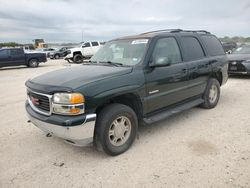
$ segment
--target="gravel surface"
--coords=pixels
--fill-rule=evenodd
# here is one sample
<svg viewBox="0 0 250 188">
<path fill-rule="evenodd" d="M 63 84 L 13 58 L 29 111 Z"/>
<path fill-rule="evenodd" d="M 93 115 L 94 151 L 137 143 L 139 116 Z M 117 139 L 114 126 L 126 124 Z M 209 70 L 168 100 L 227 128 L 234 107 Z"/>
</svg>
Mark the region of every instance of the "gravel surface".
<svg viewBox="0 0 250 188">
<path fill-rule="evenodd" d="M 28 122 L 24 107 L 24 103 L 26 98 L 25 81 L 30 78 L 46 72 L 69 66 L 64 60 L 51 60 L 47 63 L 43 64 L 38 68 L 30 68 L 20 67 L 0 69 L 0 160 L 0 187 L 75 187 L 174 187 L 250 187 L 250 77 L 234 77 L 229 79 L 226 85 L 222 87 L 221 98 L 218 105 L 215 109 L 209 110 L 194 108 L 174 116 L 162 122 L 149 126 L 143 126 L 139 128 L 139 136 L 131 148 L 125 153 L 116 157 L 111 157 L 97 151 L 91 146 L 81 148 L 72 146 L 65 143 L 60 139 L 53 137 L 46 137 L 44 133 Z"/>
</svg>

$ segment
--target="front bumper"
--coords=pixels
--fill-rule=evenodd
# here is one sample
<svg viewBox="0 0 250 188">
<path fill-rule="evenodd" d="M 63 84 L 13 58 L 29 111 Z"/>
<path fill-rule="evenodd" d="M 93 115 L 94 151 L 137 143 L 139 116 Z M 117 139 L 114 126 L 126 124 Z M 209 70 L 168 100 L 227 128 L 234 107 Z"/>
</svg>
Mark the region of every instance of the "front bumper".
<svg viewBox="0 0 250 188">
<path fill-rule="evenodd" d="M 250 63 L 240 62 L 230 62 L 229 65 L 228 70 L 228 74 L 231 75 L 249 75 L 250 73 Z"/>
<path fill-rule="evenodd" d="M 96 118 L 96 114 L 90 114 L 84 115 L 83 120 L 80 124 L 68 126 L 65 125 L 65 122 L 74 122 L 76 117 L 72 116 L 66 116 L 69 118 L 65 120 L 65 117 L 61 118 L 63 119 L 58 118 L 58 114 L 54 119 L 55 123 L 52 123 L 51 119 L 53 119 L 52 115 L 49 117 L 39 114 L 33 110 L 32 110 L 30 106 L 26 102 L 26 109 L 28 117 L 32 123 L 46 133 L 48 133 L 57 137 L 64 139 L 67 143 L 72 144 L 78 146 L 84 146 L 89 144 L 93 142 L 94 131 Z M 76 121 L 79 122 L 79 120 Z"/>
</svg>

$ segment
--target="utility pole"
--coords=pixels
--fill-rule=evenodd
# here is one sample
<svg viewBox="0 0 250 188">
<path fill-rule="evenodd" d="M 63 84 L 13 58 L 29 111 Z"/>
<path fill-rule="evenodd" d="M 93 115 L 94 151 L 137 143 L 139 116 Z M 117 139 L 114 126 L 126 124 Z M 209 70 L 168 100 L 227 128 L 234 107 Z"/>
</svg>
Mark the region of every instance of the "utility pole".
<svg viewBox="0 0 250 188">
<path fill-rule="evenodd" d="M 82 31 L 82 36 L 81 34 L 82 38 L 81 42 L 83 42 L 83 28 Z"/>
</svg>

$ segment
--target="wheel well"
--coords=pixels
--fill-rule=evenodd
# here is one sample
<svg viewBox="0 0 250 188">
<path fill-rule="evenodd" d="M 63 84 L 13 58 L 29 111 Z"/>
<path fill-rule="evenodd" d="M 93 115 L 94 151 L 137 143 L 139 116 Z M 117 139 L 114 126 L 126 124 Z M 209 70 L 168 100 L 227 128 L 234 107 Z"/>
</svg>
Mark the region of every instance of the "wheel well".
<svg viewBox="0 0 250 188">
<path fill-rule="evenodd" d="M 131 94 L 125 94 L 118 96 L 115 97 L 110 99 L 101 105 L 97 107 L 96 112 L 97 114 L 106 106 L 113 103 L 117 103 L 126 105 L 133 109 L 137 116 L 139 120 L 142 119 L 143 115 L 143 109 L 141 101 L 139 96 L 138 96 L 134 94 L 130 93 Z"/>
<path fill-rule="evenodd" d="M 38 59 L 36 58 L 30 58 L 28 61 L 28 66 L 29 64 L 32 60 L 36 60 L 38 63 Z"/>
<path fill-rule="evenodd" d="M 222 73 L 219 71 L 214 73 L 213 72 L 212 77 L 218 80 L 221 86 L 222 84 Z"/>
<path fill-rule="evenodd" d="M 82 55 L 80 51 L 76 51 L 78 52 L 74 52 L 73 55 L 74 56 L 79 54 Z"/>
</svg>

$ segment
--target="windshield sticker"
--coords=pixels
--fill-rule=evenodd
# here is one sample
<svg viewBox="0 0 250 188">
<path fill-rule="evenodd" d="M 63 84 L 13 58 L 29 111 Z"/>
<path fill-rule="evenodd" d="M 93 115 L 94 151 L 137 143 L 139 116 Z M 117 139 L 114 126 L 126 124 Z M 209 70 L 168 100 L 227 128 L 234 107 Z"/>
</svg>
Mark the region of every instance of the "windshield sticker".
<svg viewBox="0 0 250 188">
<path fill-rule="evenodd" d="M 131 45 L 132 43 L 132 45 L 135 44 L 146 44 L 148 41 L 148 39 L 140 39 L 132 41 Z"/>
</svg>

